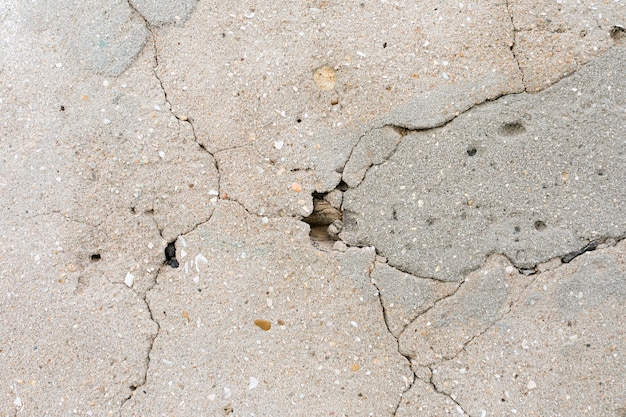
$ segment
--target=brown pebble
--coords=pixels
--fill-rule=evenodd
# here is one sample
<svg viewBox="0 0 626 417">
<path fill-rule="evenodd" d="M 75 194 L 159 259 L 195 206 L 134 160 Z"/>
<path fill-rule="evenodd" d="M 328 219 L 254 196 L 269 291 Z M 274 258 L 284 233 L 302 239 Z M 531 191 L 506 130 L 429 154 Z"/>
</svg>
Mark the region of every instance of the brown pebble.
<svg viewBox="0 0 626 417">
<path fill-rule="evenodd" d="M 254 320 L 254 324 L 263 330 L 266 331 L 270 330 L 271 326 L 271 324 L 269 321 L 261 319 L 256 319 L 258 320 Z"/>
<path fill-rule="evenodd" d="M 339 101 L 338 99 L 334 99 L 332 100 L 331 101 L 331 105 L 336 105 L 340 102 Z"/>
<path fill-rule="evenodd" d="M 360 366 L 356 363 L 352 365 L 350 369 L 351 369 L 352 372 L 357 372 L 360 368 Z"/>
<path fill-rule="evenodd" d="M 298 193 L 302 191 L 302 187 L 299 183 L 295 182 L 294 181 L 291 185 L 292 189 L 296 192 L 298 192 Z"/>
</svg>

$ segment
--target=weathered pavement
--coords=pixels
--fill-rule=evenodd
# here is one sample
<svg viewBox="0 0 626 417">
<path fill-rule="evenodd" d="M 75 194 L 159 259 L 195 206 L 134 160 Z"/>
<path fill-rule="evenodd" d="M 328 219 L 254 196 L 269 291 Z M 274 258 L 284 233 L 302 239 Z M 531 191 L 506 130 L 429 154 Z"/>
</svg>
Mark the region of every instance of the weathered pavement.
<svg viewBox="0 0 626 417">
<path fill-rule="evenodd" d="M 626 6 L 623 1 L 464 3 L 317 2 L 305 4 L 117 1 L 52 3 L 6 0 L 0 6 L 0 208 L 0 288 L 0 416 L 79 415 L 145 416 L 420 415 L 626 416 L 626 204 Z M 169 243 L 176 247 L 175 262 L 163 252 Z"/>
</svg>

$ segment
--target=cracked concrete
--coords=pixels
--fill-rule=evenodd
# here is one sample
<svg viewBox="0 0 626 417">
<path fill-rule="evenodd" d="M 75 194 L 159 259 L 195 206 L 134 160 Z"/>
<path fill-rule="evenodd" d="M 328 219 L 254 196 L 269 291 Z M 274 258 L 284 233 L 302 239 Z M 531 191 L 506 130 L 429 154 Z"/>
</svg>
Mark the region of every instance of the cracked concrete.
<svg viewBox="0 0 626 417">
<path fill-rule="evenodd" d="M 572 415 L 623 416 L 626 409 L 623 308 L 626 295 L 624 177 L 624 31 L 626 7 L 621 0 L 603 4 L 561 1 L 549 5 L 525 0 L 476 4 L 362 2 L 358 4 L 321 1 L 305 4 L 122 1 L 53 3 L 10 0 L 0 5 L 0 135 L 0 233 L 5 243 L 0 251 L 0 369 L 3 383 L 0 416 L 39 415 L 426 415 Z M 305 219 L 315 211 L 314 197 L 332 208 L 335 229 L 319 242 Z M 163 252 L 174 241 L 178 268 Z"/>
</svg>

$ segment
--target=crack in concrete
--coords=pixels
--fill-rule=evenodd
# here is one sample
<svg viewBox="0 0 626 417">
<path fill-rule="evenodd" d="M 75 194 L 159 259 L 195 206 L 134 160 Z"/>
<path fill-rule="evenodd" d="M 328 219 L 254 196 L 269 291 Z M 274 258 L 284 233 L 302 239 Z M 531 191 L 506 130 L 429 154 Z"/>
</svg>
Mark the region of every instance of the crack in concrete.
<svg viewBox="0 0 626 417">
<path fill-rule="evenodd" d="M 432 387 L 434 391 L 449 398 L 457 407 L 457 411 L 462 415 L 469 415 L 461 406 L 459 402 L 456 401 L 454 397 L 450 394 L 447 394 L 446 392 L 439 390 L 433 381 L 433 378 L 434 372 L 431 366 L 427 366 L 429 367 L 425 367 L 430 370 L 430 375 L 428 381 L 427 381 Z"/>
<path fill-rule="evenodd" d="M 392 332 L 389 326 L 387 313 L 386 308 L 383 302 L 380 289 L 373 278 L 371 276 L 371 272 L 375 269 L 376 261 L 375 259 L 368 269 L 368 277 L 371 285 L 373 285 L 376 290 L 377 295 L 379 303 L 380 304 L 383 317 L 383 321 L 388 332 L 391 337 L 393 337 L 396 343 L 396 349 L 399 354 L 404 357 L 407 362 L 407 365 L 411 371 L 413 377 L 412 381 L 409 381 L 407 387 L 403 390 L 393 411 L 392 416 L 396 416 L 397 411 L 401 404 L 403 395 L 411 389 L 417 377 L 411 369 L 411 361 L 409 357 L 405 355 L 400 352 L 399 342 L 399 338 L 395 337 Z"/>
<path fill-rule="evenodd" d="M 506 0 L 505 7 L 506 5 L 507 12 L 510 18 L 512 31 L 512 35 L 513 39 L 511 44 L 509 46 L 512 55 L 518 68 L 519 72 L 521 76 L 521 82 L 524 87 L 524 91 L 528 91 L 525 74 L 520 65 L 520 61 L 515 51 L 516 44 L 517 40 L 517 33 L 520 31 L 515 28 L 514 19 L 513 15 L 510 9 L 510 0 Z"/>
</svg>

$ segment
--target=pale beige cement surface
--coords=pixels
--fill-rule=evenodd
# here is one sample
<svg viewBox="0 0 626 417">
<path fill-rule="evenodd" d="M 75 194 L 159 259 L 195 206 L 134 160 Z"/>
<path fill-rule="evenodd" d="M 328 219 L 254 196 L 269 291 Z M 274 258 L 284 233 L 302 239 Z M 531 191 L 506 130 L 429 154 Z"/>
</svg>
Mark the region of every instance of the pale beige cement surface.
<svg viewBox="0 0 626 417">
<path fill-rule="evenodd" d="M 372 165 L 387 161 L 408 130 L 438 128 L 482 102 L 523 92 L 534 93 L 610 54 L 617 63 L 625 41 L 626 7 L 623 1 L 489 2 L 277 2 L 139 1 L 67 2 L 4 0 L 0 4 L 0 278 L 0 416 L 222 416 L 545 415 L 626 416 L 624 308 L 625 248 L 620 235 L 565 265 L 557 258 L 538 266 L 536 273 L 527 277 L 496 252 L 479 269 L 447 282 L 401 272 L 375 252 L 379 248 L 312 243 L 302 219 L 313 211 L 312 192 L 332 192 L 341 180 L 356 188 Z M 180 268 L 165 265 L 164 247 L 175 239 Z M 269 321 L 272 328 L 264 332 L 253 321 Z M 314 73 L 325 66 L 325 84 Z"/>
</svg>

